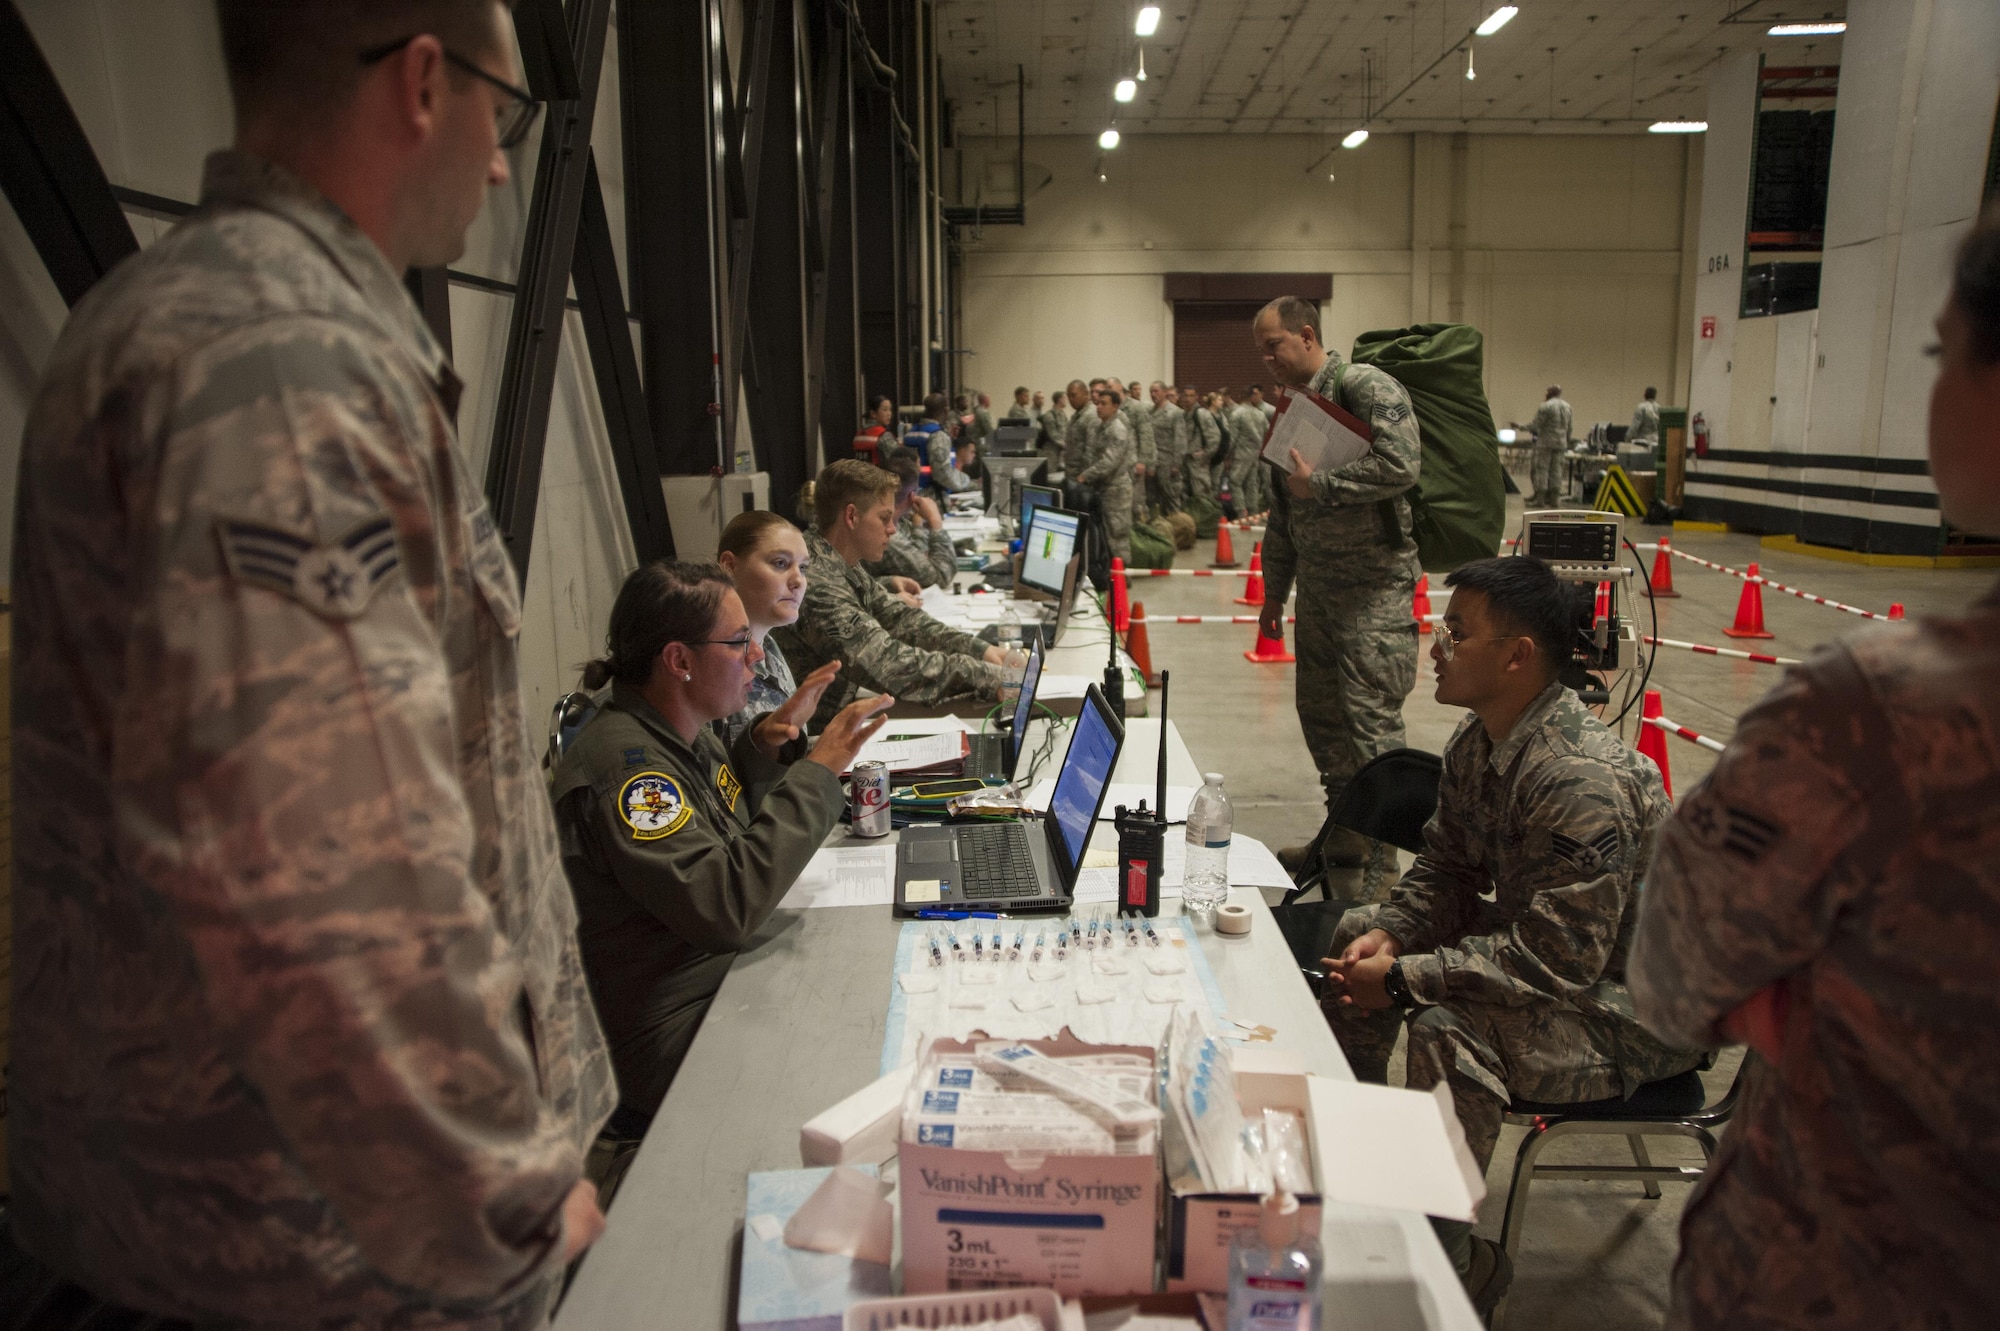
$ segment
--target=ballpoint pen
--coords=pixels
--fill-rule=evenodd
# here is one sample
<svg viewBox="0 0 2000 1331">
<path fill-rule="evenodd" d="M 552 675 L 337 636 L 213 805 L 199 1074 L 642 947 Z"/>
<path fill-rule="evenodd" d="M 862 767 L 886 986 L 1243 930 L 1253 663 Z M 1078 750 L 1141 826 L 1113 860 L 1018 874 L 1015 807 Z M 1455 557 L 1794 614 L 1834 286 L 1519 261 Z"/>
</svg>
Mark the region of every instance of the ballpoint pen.
<svg viewBox="0 0 2000 1331">
<path fill-rule="evenodd" d="M 971 919 L 999 919 L 1004 917 L 1000 913 L 957 910 L 934 909 L 918 911 L 915 917 L 920 920 L 951 921 Z"/>
</svg>

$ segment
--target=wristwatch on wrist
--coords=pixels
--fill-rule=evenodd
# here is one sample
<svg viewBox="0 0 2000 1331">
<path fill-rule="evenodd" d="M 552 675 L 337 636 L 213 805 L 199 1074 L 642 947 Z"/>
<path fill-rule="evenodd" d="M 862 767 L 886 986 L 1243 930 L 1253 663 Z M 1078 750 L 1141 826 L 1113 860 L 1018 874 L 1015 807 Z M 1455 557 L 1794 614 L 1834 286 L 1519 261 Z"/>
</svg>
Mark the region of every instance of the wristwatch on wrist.
<svg viewBox="0 0 2000 1331">
<path fill-rule="evenodd" d="M 1403 1009 L 1410 1009 L 1417 1005 L 1415 1000 L 1408 987 L 1403 971 L 1403 960 L 1399 957 L 1393 961 L 1384 978 L 1384 989 L 1392 1004 Z"/>
</svg>

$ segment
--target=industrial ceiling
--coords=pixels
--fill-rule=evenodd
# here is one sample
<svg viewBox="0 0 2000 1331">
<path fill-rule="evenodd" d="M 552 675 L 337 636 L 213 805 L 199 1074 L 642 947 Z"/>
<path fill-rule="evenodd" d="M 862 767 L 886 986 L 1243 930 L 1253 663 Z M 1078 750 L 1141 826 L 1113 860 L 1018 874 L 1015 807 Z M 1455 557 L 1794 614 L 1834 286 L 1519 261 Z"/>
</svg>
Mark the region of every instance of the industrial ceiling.
<svg viewBox="0 0 2000 1331">
<path fill-rule="evenodd" d="M 1841 37 L 1769 37 L 1770 26 L 1842 17 L 1843 0 L 1519 0 L 1518 14 L 1490 37 L 1469 35 L 1496 8 L 1497 0 L 1165 0 L 1154 37 L 1135 36 L 1139 0 L 938 0 L 937 25 L 945 95 L 952 100 L 957 131 L 975 135 L 1016 133 L 1016 66 L 1025 70 L 1028 134 L 1094 134 L 1114 125 L 1123 133 L 1301 133 L 1342 135 L 1365 124 L 1373 131 L 1642 132 L 1656 120 L 1700 119 L 1705 109 L 1704 75 L 1725 52 L 1759 48 L 1773 66 L 1837 66 Z M 1138 75 L 1142 53 L 1146 76 L 1128 105 L 1113 101 L 1114 83 Z M 1477 78 L 1466 79 L 1468 47 Z"/>
</svg>

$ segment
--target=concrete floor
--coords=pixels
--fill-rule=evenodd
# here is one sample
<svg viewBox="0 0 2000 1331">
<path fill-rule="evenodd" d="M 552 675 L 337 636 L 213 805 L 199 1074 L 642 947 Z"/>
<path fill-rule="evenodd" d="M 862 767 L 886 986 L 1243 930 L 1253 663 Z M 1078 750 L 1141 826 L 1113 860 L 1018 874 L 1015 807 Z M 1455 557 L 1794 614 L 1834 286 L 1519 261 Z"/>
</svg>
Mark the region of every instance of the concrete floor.
<svg viewBox="0 0 2000 1331">
<path fill-rule="evenodd" d="M 1295 717 L 1293 666 L 1249 664 L 1242 657 L 1255 635 L 1252 625 L 1160 625 L 1150 630 L 1153 665 L 1173 671 L 1172 713 L 1198 763 L 1224 774 L 1240 830 L 1277 848 L 1307 840 L 1321 823 L 1324 802 Z M 1506 1317 L 1514 1327 L 1554 1331 L 1648 1328 L 1662 1325 L 1679 1218 L 1690 1187 L 1668 1183 L 1660 1200 L 1644 1200 L 1638 1184 L 1568 1181 L 1536 1183 Z M 1756 536 L 1681 531 L 1672 541 L 1688 553 L 1740 568 L 1755 559 L 1765 575 L 1803 590 L 1881 613 L 1900 601 L 1910 616 L 1961 611 L 1996 582 L 1995 571 L 1880 569 L 1761 548 Z M 1745 583 L 1679 559 L 1672 575 L 1681 599 L 1658 601 L 1659 636 L 1794 658 L 1867 622 L 1766 588 L 1763 609 L 1772 640 L 1739 643 L 1725 636 Z M 1737 716 L 1779 680 L 1779 668 L 1661 647 L 1650 678 L 1670 719 L 1721 741 L 1731 737 Z M 1177 578 L 1138 581 L 1134 594 L 1152 617 L 1254 613 L 1232 603 L 1242 580 Z M 1440 752 L 1463 714 L 1433 702 L 1434 676 L 1426 655 L 1404 714 L 1410 746 Z M 1514 1156 L 1526 1130 L 1505 1128 L 1492 1166 L 1478 1232 L 1497 1239 Z M 1630 1162 L 1624 1140 L 1607 1136 L 1558 1145 L 1541 1157 L 1546 1163 Z M 1715 754 L 1669 736 L 1670 777 L 1676 795 L 1690 789 L 1711 768 Z M 1691 1140 L 1653 1139 L 1655 1163 L 1700 1164 L 1700 1151 Z M 1742 1057 L 1731 1049 L 1705 1077 L 1712 1101 L 1726 1091 Z M 1208 567 L 1214 546 L 1206 541 L 1175 560 L 1182 569 Z M 1655 541 L 1663 530 L 1631 523 L 1626 534 L 1634 542 Z M 1520 499 L 1510 500 L 1510 536 L 1518 524 Z M 1250 543 L 1238 540 L 1238 557 L 1248 563 Z M 1635 739 L 1636 722 L 1626 721 L 1625 736 Z"/>
</svg>

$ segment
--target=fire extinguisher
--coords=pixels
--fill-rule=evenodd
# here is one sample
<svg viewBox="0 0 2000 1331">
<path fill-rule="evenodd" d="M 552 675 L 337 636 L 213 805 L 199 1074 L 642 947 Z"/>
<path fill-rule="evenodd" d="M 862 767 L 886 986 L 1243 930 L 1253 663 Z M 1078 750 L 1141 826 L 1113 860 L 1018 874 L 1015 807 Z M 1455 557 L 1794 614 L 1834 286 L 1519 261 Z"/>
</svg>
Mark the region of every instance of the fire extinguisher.
<svg viewBox="0 0 2000 1331">
<path fill-rule="evenodd" d="M 1709 428 L 1702 413 L 1697 412 L 1693 418 L 1692 425 L 1695 455 L 1699 458 L 1707 458 L 1709 451 Z"/>
</svg>

